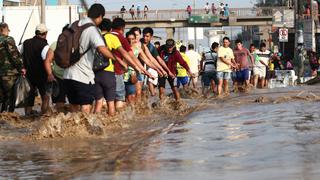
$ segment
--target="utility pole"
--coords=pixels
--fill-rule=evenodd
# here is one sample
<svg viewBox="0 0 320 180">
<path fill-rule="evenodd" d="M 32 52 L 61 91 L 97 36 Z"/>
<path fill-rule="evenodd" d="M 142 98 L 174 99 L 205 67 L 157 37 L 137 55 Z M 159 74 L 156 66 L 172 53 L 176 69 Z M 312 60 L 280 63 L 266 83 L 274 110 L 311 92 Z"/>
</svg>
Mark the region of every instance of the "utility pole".
<svg viewBox="0 0 320 180">
<path fill-rule="evenodd" d="M 41 23 L 44 24 L 46 23 L 45 18 L 46 20 L 45 11 L 45 6 L 46 8 L 45 0 L 41 0 Z"/>
<path fill-rule="evenodd" d="M 0 0 L 0 6 L 2 13 L 2 20 L 0 21 L 4 22 L 4 13 L 3 0 Z"/>
<path fill-rule="evenodd" d="M 194 45 L 196 51 L 197 49 L 197 38 L 196 25 L 194 28 L 194 40 L 195 44 Z M 193 0 L 193 10 L 195 16 L 196 4 L 196 0 Z"/>
</svg>

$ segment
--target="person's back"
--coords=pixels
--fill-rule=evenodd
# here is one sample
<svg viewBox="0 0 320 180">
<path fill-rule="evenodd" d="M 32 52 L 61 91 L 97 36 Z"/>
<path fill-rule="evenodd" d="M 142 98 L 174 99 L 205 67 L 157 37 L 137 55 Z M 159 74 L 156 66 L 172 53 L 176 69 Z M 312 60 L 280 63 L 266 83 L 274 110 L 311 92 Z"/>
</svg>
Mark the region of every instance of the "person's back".
<svg viewBox="0 0 320 180">
<path fill-rule="evenodd" d="M 186 53 L 187 57 L 188 56 L 190 60 L 190 68 L 192 73 L 198 73 L 199 71 L 199 67 L 201 59 L 201 58 L 200 54 L 195 51 L 192 49 L 193 50 L 188 50 Z"/>
<path fill-rule="evenodd" d="M 19 74 L 23 66 L 22 59 L 22 58 L 16 47 L 15 42 L 13 38 L 9 36 L 6 36 L 0 35 L 0 76 L 15 75 Z"/>
<path fill-rule="evenodd" d="M 22 58 L 16 47 L 15 42 L 13 38 L 9 36 L 9 26 L 5 23 L 1 23 L 0 26 L 0 94 L 1 112 L 8 111 L 13 112 L 15 107 L 14 98 L 14 85 L 19 75 L 22 71 L 23 67 Z"/>
<path fill-rule="evenodd" d="M 34 37 L 23 42 L 23 56 L 24 64 L 28 73 L 27 72 L 27 77 L 30 81 L 35 83 L 39 81 L 42 82 L 46 82 L 47 76 L 46 72 L 44 68 L 43 63 L 42 51 L 44 47 L 48 45 L 47 41 L 45 39 L 34 36 Z"/>
<path fill-rule="evenodd" d="M 120 11 L 121 13 L 125 13 L 126 10 L 124 6 L 123 6 Z"/>
<path fill-rule="evenodd" d="M 177 64 L 177 77 L 184 77 L 188 76 L 187 71 L 187 70 L 178 63 Z M 189 66 L 190 68 L 190 60 L 186 54 L 184 53 L 180 53 L 182 58 L 183 58 L 183 59 Z"/>
<path fill-rule="evenodd" d="M 82 53 L 86 52 L 76 64 L 66 69 L 65 68 L 64 78 L 67 79 L 78 80 L 76 81 L 82 82 L 87 84 L 91 83 L 94 84 L 94 73 L 92 69 L 93 67 L 93 58 L 96 50 L 93 46 L 92 48 L 91 45 L 95 41 L 94 37 L 98 39 L 100 43 L 104 44 L 101 37 L 98 33 L 98 31 L 96 27 L 95 26 L 91 26 L 83 31 L 80 38 L 80 53 Z M 85 18 L 79 21 L 79 26 L 82 26 L 88 23 L 93 23 L 93 21 L 89 18 Z"/>
<path fill-rule="evenodd" d="M 93 4 L 90 8 L 88 12 L 88 17 L 84 18 L 79 21 L 79 27 L 89 23 L 91 23 L 94 25 L 87 28 L 83 31 L 79 40 L 80 47 L 80 51 L 83 55 L 78 62 L 74 65 L 66 69 L 65 68 L 64 77 L 67 87 L 67 93 L 68 99 L 71 105 L 72 111 L 79 111 L 79 106 L 81 106 L 81 111 L 86 113 L 90 113 L 91 109 L 91 104 L 93 103 L 95 95 L 95 86 L 94 88 L 95 80 L 94 81 L 95 75 L 93 71 L 93 64 L 96 50 L 106 58 L 112 58 L 113 56 L 109 49 L 107 48 L 99 30 L 95 27 L 101 23 L 100 19 L 102 19 L 105 14 L 105 8 L 100 4 Z"/>
<path fill-rule="evenodd" d="M 217 66 L 218 54 L 217 52 L 213 51 L 209 51 L 204 54 L 203 67 L 203 72 L 209 72 L 216 71 Z"/>
</svg>

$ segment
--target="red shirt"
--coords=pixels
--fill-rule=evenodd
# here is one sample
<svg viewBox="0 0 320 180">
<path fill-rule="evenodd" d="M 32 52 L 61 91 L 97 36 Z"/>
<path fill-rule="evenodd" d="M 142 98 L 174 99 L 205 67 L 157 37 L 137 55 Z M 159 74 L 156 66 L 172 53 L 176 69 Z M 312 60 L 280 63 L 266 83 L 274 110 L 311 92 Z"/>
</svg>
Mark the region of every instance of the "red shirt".
<svg viewBox="0 0 320 180">
<path fill-rule="evenodd" d="M 188 71 L 190 71 L 190 69 L 188 65 L 184 59 L 182 57 L 179 51 L 175 50 L 174 52 L 170 54 L 163 51 L 160 53 L 160 57 L 164 60 L 170 71 L 175 75 L 177 74 L 177 62 Z"/>
<path fill-rule="evenodd" d="M 111 33 L 117 36 L 121 43 L 123 48 L 127 51 L 127 52 L 132 51 L 131 46 L 126 38 L 117 30 L 112 30 L 112 32 Z M 115 73 L 116 75 L 120 75 L 124 74 L 124 71 L 122 65 L 117 61 L 115 61 L 114 67 L 115 69 Z M 119 51 L 113 51 L 114 55 L 122 59 L 123 59 L 123 57 Z"/>
</svg>

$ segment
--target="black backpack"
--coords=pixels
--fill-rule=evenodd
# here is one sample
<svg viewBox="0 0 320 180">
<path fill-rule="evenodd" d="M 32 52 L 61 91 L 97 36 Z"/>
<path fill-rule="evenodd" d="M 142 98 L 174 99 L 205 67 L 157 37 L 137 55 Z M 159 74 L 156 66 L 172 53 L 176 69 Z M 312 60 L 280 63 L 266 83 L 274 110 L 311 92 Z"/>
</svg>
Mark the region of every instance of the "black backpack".
<svg viewBox="0 0 320 180">
<path fill-rule="evenodd" d="M 60 34 L 58 38 L 56 50 L 54 52 L 54 58 L 57 65 L 63 68 L 67 68 L 73 65 L 78 62 L 83 55 L 87 53 L 90 49 L 89 47 L 84 53 L 80 53 L 80 42 L 79 42 L 82 32 L 87 28 L 95 25 L 91 23 L 88 23 L 81 26 L 78 26 L 79 21 L 76 21 L 73 23 Z"/>
<path fill-rule="evenodd" d="M 96 51 L 94 56 L 93 67 L 93 71 L 96 72 L 104 69 L 110 65 L 109 59 L 104 57 L 100 52 Z M 107 46 L 105 39 L 105 35 L 107 34 L 103 34 L 102 37 L 104 41 L 106 46 Z"/>
</svg>

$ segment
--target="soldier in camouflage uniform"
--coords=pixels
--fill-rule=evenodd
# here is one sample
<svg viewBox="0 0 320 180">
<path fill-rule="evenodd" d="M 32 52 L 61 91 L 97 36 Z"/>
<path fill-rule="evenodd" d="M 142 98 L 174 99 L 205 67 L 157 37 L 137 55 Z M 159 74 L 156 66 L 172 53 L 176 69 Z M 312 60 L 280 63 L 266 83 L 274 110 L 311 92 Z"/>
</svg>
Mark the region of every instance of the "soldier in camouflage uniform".
<svg viewBox="0 0 320 180">
<path fill-rule="evenodd" d="M 10 30 L 6 23 L 0 23 L 0 94 L 1 112 L 7 111 L 12 112 L 14 111 L 14 85 L 18 76 L 22 71 L 25 75 L 25 71 L 23 68 L 23 64 L 22 57 L 19 52 L 15 43 L 14 39 L 8 35 Z"/>
</svg>

